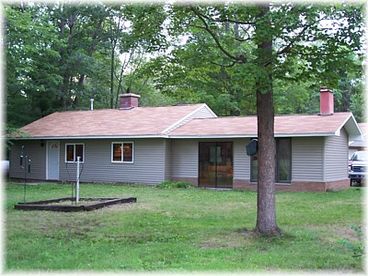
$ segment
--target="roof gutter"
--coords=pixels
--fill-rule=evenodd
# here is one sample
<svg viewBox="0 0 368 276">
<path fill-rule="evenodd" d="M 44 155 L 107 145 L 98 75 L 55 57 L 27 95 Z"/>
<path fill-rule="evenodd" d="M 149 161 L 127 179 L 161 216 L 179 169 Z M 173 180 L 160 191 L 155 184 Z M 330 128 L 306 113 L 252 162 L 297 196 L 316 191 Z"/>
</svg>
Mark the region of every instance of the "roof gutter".
<svg viewBox="0 0 368 276">
<path fill-rule="evenodd" d="M 129 139 L 152 138 L 177 139 L 196 139 L 227 138 L 248 138 L 257 137 L 257 134 L 228 134 L 230 135 L 222 134 L 214 134 L 212 135 L 121 135 L 99 136 L 47 136 L 29 137 L 25 137 L 9 138 L 12 140 L 61 140 L 84 139 Z M 331 136 L 335 136 L 338 134 L 331 132 L 326 133 L 291 133 L 275 134 L 275 137 L 318 137 Z"/>
<path fill-rule="evenodd" d="M 215 134 L 211 135 L 169 135 L 168 138 L 183 139 L 193 139 L 198 138 L 196 139 L 209 138 L 250 138 L 257 137 L 257 134 L 232 134 L 228 135 L 220 134 Z M 336 134 L 332 132 L 329 132 L 325 133 L 285 133 L 279 134 L 275 133 L 274 137 L 320 137 L 331 136 L 335 136 Z"/>
<path fill-rule="evenodd" d="M 146 138 L 168 138 L 168 136 L 166 135 L 155 134 L 151 135 L 110 135 L 100 136 L 96 135 L 84 136 L 42 136 L 26 137 L 22 137 L 10 138 L 8 139 L 15 140 L 61 140 L 82 139 L 125 139 Z"/>
</svg>

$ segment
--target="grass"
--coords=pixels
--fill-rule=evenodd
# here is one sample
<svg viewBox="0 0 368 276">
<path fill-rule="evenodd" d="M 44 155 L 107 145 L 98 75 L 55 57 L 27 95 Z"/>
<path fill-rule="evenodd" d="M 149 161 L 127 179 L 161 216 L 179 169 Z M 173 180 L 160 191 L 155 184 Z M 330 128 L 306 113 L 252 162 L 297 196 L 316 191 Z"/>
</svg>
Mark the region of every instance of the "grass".
<svg viewBox="0 0 368 276">
<path fill-rule="evenodd" d="M 220 191 L 200 189 L 162 189 L 140 185 L 109 185 L 81 184 L 81 197 L 137 197 L 137 203 L 110 207 L 90 212 L 76 213 L 66 213 L 39 211 L 21 211 L 12 209 L 15 203 L 23 200 L 23 185 L 8 182 L 6 189 L 6 238 L 5 267 L 6 271 L 23 270 L 66 270 L 129 271 L 157 270 L 174 271 L 231 271 L 310 270 L 362 271 L 362 258 L 355 256 L 345 243 L 360 243 L 358 235 L 352 230 L 352 226 L 362 226 L 362 188 L 352 188 L 341 192 L 319 193 L 277 193 L 277 217 L 278 223 L 284 234 L 276 238 L 255 237 L 250 230 L 255 227 L 256 213 L 256 192 Z M 32 201 L 69 196 L 71 192 L 71 185 L 49 184 L 27 186 L 27 200 Z"/>
</svg>

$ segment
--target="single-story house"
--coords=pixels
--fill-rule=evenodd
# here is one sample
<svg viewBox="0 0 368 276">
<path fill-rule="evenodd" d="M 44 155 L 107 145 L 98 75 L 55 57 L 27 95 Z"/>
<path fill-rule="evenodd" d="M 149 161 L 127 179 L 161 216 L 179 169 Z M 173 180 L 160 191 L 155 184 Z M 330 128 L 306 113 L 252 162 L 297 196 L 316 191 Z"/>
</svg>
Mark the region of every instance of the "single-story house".
<svg viewBox="0 0 368 276">
<path fill-rule="evenodd" d="M 362 139 L 356 140 L 349 142 L 349 159 L 353 154 L 354 152 L 359 151 L 367 150 L 368 140 L 368 123 L 358 123 L 358 125 L 362 132 Z"/>
<path fill-rule="evenodd" d="M 251 157 L 246 154 L 246 146 L 252 138 L 257 137 L 257 116 L 227 117 L 219 117 L 205 104 L 197 104 L 156 107 L 138 107 L 139 96 L 131 93 L 120 95 L 120 109 L 56 112 L 24 126 L 22 130 L 28 136 L 15 138 L 10 155 L 10 178 L 22 178 L 26 175 L 28 179 L 65 181 L 72 181 L 76 179 L 76 160 L 80 155 L 81 165 L 80 181 L 85 182 L 110 182 L 156 184 L 166 180 L 177 180 L 188 181 L 200 187 L 214 187 L 242 189 L 256 189 L 257 171 L 257 155 Z M 284 115 L 275 117 L 275 136 L 277 147 L 277 162 L 276 186 L 278 190 L 303 191 L 322 191 L 349 187 L 348 170 L 348 143 L 362 135 L 352 113 L 333 113 L 333 94 L 330 90 L 321 89 L 321 114 L 309 115 Z"/>
</svg>

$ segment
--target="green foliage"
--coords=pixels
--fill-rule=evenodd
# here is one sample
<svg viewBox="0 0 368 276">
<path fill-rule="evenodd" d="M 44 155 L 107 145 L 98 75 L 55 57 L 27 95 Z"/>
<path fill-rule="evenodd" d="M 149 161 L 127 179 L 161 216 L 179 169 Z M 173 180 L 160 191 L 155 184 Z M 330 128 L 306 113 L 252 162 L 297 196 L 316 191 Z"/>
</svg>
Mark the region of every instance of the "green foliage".
<svg viewBox="0 0 368 276">
<path fill-rule="evenodd" d="M 131 91 L 141 94 L 141 106 L 205 102 L 219 115 L 252 115 L 256 113 L 255 88 L 263 73 L 257 62 L 257 39 L 269 35 L 274 36 L 273 81 L 275 112 L 280 114 L 293 113 L 318 113 L 319 85 L 328 85 L 335 93 L 335 106 L 337 111 L 352 111 L 359 122 L 363 120 L 364 96 L 363 98 L 361 44 L 362 26 L 361 5 L 275 5 L 265 19 L 270 19 L 275 26 L 269 30 L 262 30 L 257 38 L 252 30 L 257 16 L 257 7 L 241 5 L 190 6 L 130 5 L 113 5 L 97 4 L 84 6 L 62 4 L 46 5 L 38 3 L 31 5 L 5 5 L 6 29 L 7 124 L 19 127 L 58 110 L 88 109 L 90 97 L 94 97 L 95 108 L 105 108 L 117 106 L 119 94 Z M 192 11 L 197 11 L 207 23 L 218 41 L 206 30 L 200 17 Z M 327 28 L 331 23 L 335 29 Z"/>
<path fill-rule="evenodd" d="M 10 150 L 10 149 L 13 144 L 12 139 L 16 137 L 18 138 L 22 137 L 26 137 L 28 136 L 27 133 L 24 132 L 18 128 L 7 125 L 6 126 L 6 130 L 5 128 L 6 134 L 6 149 L 7 151 Z"/>
<path fill-rule="evenodd" d="M 53 110 L 56 98 L 57 91 L 57 87 L 61 79 L 57 72 L 59 55 L 56 49 L 61 43 L 57 36 L 56 31 L 45 14 L 36 8 L 23 9 L 18 7 L 5 6 L 6 24 L 6 52 L 7 64 L 6 73 L 7 93 L 6 97 L 7 109 L 7 119 L 9 124 L 19 127 L 49 113 Z"/>
<path fill-rule="evenodd" d="M 336 111 L 351 110 L 360 121 L 362 117 L 363 101 L 362 90 L 358 87 L 362 79 L 362 53 L 361 49 L 363 28 L 362 13 L 363 5 L 317 5 L 289 4 L 273 5 L 270 11 L 262 19 L 258 19 L 258 5 L 249 6 L 228 4 L 209 6 L 202 5 L 184 6 L 172 6 L 168 9 L 171 22 L 169 29 L 171 35 L 179 40 L 181 35 L 187 38 L 186 44 L 176 46 L 167 56 L 160 56 L 144 65 L 140 70 L 153 79 L 156 88 L 182 102 L 206 102 L 219 115 L 255 114 L 255 96 L 256 84 L 262 82 L 264 70 L 257 60 L 257 41 L 271 36 L 274 40 L 272 60 L 265 62 L 272 65 L 272 74 L 276 113 L 317 113 L 319 108 L 319 85 L 329 86 L 336 94 Z M 268 19 L 274 24 L 272 28 L 264 24 Z M 257 36 L 253 28 L 258 21 L 258 27 Z"/>
<path fill-rule="evenodd" d="M 205 102 L 219 115 L 240 115 L 255 114 L 255 88 L 263 73 L 257 62 L 257 39 L 270 35 L 274 36 L 273 82 L 276 113 L 314 113 L 318 111 L 318 91 L 320 85 L 326 85 L 334 90 L 337 111 L 351 110 L 359 121 L 363 120 L 362 58 L 359 50 L 361 46 L 362 24 L 361 5 L 293 5 L 289 4 L 275 5 L 265 17 L 273 22 L 274 28 L 260 31 L 256 38 L 253 25 L 257 19 L 258 7 L 254 5 L 175 6 L 167 5 L 107 5 L 102 3 L 84 6 L 61 4 L 46 5 L 39 3 L 30 5 L 23 3 L 19 5 L 5 5 L 6 31 L 7 123 L 18 127 L 58 110 L 89 109 L 89 98 L 95 97 L 95 108 L 109 108 L 112 102 L 116 108 L 118 95 L 130 90 L 142 94 L 142 106 Z M 200 17 L 192 11 L 197 11 L 219 42 L 206 30 Z M 334 24 L 335 31 L 324 26 Z"/>
<path fill-rule="evenodd" d="M 19 127 L 59 110 L 88 109 L 90 98 L 95 97 L 95 108 L 116 107 L 118 95 L 131 88 L 125 80 L 131 69 L 136 67 L 140 60 L 134 57 L 122 62 L 120 55 L 124 54 L 134 56 L 133 52 L 138 49 L 147 53 L 158 50 L 163 50 L 166 46 L 161 26 L 166 17 L 162 6 L 152 5 L 139 6 L 135 5 L 106 5 L 101 3 L 88 5 L 70 5 L 62 3 L 51 4 L 33 3 L 23 3 L 19 5 L 5 5 L 6 23 L 7 95 L 7 123 Z"/>
<path fill-rule="evenodd" d="M 180 181 L 164 181 L 162 182 L 156 186 L 157 188 L 162 189 L 166 189 L 181 188 L 185 189 L 192 188 L 193 186 L 193 184 L 188 182 Z"/>
</svg>

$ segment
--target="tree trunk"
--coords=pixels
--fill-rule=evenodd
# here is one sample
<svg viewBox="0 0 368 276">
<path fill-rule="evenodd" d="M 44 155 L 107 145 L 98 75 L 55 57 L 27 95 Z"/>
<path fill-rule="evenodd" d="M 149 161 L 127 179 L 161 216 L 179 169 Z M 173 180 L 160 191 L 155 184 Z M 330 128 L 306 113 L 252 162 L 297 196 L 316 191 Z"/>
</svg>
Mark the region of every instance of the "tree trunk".
<svg viewBox="0 0 368 276">
<path fill-rule="evenodd" d="M 271 30 L 271 24 L 269 20 L 264 17 L 268 10 L 268 5 L 260 6 L 260 19 L 259 23 L 256 27 L 257 45 L 258 50 L 257 61 L 259 68 L 259 75 L 257 83 L 257 116 L 258 138 L 258 164 L 257 207 L 257 215 L 256 232 L 262 235 L 278 235 L 280 231 L 276 223 L 275 196 L 275 182 L 276 152 L 276 146 L 274 136 L 274 118 L 273 99 L 272 76 L 272 36 L 271 32 L 266 32 L 263 30 Z"/>
<path fill-rule="evenodd" d="M 280 233 L 276 223 L 275 196 L 275 165 L 276 146 L 274 136 L 274 118 L 272 92 L 272 90 L 266 93 L 257 90 L 257 104 L 258 148 L 258 164 L 257 207 L 257 218 L 256 231 L 263 235 L 274 235 Z"/>
<path fill-rule="evenodd" d="M 119 95 L 121 92 L 122 88 L 122 84 L 124 69 L 124 68 L 122 65 L 119 76 L 118 83 L 117 91 L 115 99 L 115 108 L 119 107 L 118 106 L 119 99 Z"/>
<path fill-rule="evenodd" d="M 111 56 L 111 61 L 110 78 L 110 108 L 112 109 L 114 108 L 113 104 L 114 96 L 114 72 L 115 50 L 115 43 L 114 41 L 112 45 Z"/>
<path fill-rule="evenodd" d="M 69 85 L 69 76 L 66 71 L 65 73 L 64 71 L 63 79 L 61 87 L 61 96 L 63 109 L 64 111 L 67 110 L 67 103 L 69 95 L 69 89 L 68 91 Z"/>
<path fill-rule="evenodd" d="M 94 27 L 94 31 L 91 38 L 91 44 L 89 48 L 88 46 L 87 55 L 90 57 L 92 57 L 93 53 L 96 51 L 97 45 L 100 39 L 99 36 L 100 31 L 101 33 L 101 29 L 104 18 L 101 18 Z M 86 75 L 85 74 L 81 74 L 78 81 L 78 85 L 80 90 L 82 89 Z"/>
</svg>

